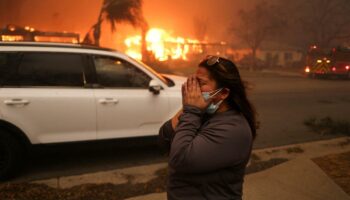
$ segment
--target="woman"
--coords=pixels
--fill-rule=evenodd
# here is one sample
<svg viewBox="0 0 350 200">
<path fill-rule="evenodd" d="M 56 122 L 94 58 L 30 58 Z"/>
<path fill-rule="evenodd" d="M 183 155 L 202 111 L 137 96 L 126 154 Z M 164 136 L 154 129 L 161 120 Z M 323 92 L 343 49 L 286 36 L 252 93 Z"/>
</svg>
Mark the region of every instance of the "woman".
<svg viewBox="0 0 350 200">
<path fill-rule="evenodd" d="M 183 108 L 180 112 L 160 128 L 159 137 L 161 144 L 169 147 L 169 175 L 167 189 L 168 200 L 194 200 L 211 199 L 215 200 L 232 199 L 242 199 L 242 188 L 245 169 L 251 153 L 252 145 L 256 132 L 255 110 L 247 98 L 244 86 L 237 68 L 234 63 L 229 60 L 215 56 L 209 56 L 200 63 L 195 75 L 190 76 L 182 86 Z"/>
</svg>

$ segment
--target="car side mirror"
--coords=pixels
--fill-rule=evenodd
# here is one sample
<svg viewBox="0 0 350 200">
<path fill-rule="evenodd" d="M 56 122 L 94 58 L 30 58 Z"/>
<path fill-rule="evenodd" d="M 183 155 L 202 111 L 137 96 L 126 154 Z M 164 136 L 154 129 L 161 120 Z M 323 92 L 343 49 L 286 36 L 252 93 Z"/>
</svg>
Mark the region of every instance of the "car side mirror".
<svg viewBox="0 0 350 200">
<path fill-rule="evenodd" d="M 149 91 L 155 93 L 153 94 L 157 95 L 159 94 L 161 89 L 162 89 L 162 87 L 159 82 L 155 80 L 151 80 L 149 84 Z"/>
</svg>

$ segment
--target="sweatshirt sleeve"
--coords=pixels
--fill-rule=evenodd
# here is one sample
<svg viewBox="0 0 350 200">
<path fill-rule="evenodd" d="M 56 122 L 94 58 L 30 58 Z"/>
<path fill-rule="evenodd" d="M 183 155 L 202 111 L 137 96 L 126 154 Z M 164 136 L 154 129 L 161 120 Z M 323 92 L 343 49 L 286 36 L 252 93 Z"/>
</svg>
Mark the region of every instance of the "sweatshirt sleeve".
<svg viewBox="0 0 350 200">
<path fill-rule="evenodd" d="M 201 130 L 201 117 L 204 113 L 196 107 L 184 106 L 184 112 L 180 117 L 179 123 L 175 130 L 175 136 L 171 145 L 169 160 L 169 166 L 179 172 L 186 173 L 202 173 L 224 168 L 229 167 L 244 161 L 250 152 L 251 144 L 251 135 L 247 131 L 246 126 L 235 123 L 229 120 L 234 120 L 234 118 L 219 120 L 210 123 Z"/>
<path fill-rule="evenodd" d="M 159 130 L 158 141 L 159 146 L 163 151 L 168 153 L 170 150 L 171 141 L 173 140 L 174 134 L 174 130 L 172 127 L 171 119 L 170 119 L 163 124 Z"/>
</svg>

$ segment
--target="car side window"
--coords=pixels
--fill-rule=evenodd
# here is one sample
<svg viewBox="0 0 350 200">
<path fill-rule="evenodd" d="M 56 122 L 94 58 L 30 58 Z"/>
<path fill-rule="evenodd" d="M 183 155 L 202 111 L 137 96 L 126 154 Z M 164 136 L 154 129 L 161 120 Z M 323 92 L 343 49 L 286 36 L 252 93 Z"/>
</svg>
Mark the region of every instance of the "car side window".
<svg viewBox="0 0 350 200">
<path fill-rule="evenodd" d="M 19 62 L 20 58 L 19 54 L 15 53 L 0 53 L 0 86 L 15 86 L 18 84 L 16 83 L 18 79 L 16 75 L 18 62 Z"/>
<path fill-rule="evenodd" d="M 139 69 L 128 62 L 117 58 L 111 57 L 95 56 L 94 58 L 95 68 L 96 66 L 97 79 L 100 85 L 104 87 L 121 88 L 148 88 L 151 78 L 145 73 Z"/>
<path fill-rule="evenodd" d="M 20 86 L 43 86 L 66 87 L 80 87 L 84 86 L 83 60 L 82 56 L 78 54 L 58 53 L 24 53 L 20 64 L 18 70 L 18 78 Z"/>
</svg>

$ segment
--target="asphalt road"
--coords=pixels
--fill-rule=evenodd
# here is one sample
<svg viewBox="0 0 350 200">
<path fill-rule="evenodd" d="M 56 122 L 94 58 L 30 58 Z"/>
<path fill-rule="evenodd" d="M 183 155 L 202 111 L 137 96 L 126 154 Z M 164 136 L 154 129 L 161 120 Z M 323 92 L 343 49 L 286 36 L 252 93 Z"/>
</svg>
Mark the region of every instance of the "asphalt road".
<svg viewBox="0 0 350 200">
<path fill-rule="evenodd" d="M 350 80 L 322 80 L 308 79 L 296 76 L 289 76 L 274 74 L 242 72 L 242 77 L 249 82 L 251 88 L 248 93 L 259 114 L 259 120 L 261 123 L 261 127 L 258 131 L 258 136 L 255 142 L 254 148 L 262 148 L 329 138 L 335 136 L 320 135 L 309 131 L 303 122 L 311 117 L 322 118 L 328 116 L 334 119 L 350 120 Z M 146 140 L 133 141 L 131 146 L 129 141 L 106 142 L 89 144 L 72 144 L 37 148 L 33 150 L 33 155 L 28 158 L 28 161 L 23 170 L 13 181 L 26 181 L 51 178 L 61 176 L 72 175 L 126 167 L 166 161 L 166 155 L 160 152 L 158 148 L 152 144 L 157 138 L 150 138 Z"/>
<path fill-rule="evenodd" d="M 252 89 L 248 92 L 253 103 L 256 107 L 261 125 L 261 127 L 258 131 L 258 136 L 255 142 L 254 148 L 260 148 L 290 144 L 328 138 L 333 136 L 322 135 L 310 132 L 304 124 L 304 121 L 313 117 L 319 119 L 329 117 L 335 120 L 346 120 L 350 122 L 350 80 L 341 80 L 309 79 L 302 77 L 286 76 L 282 76 L 271 74 L 247 74 L 243 73 L 243 77 L 251 84 Z"/>
</svg>

